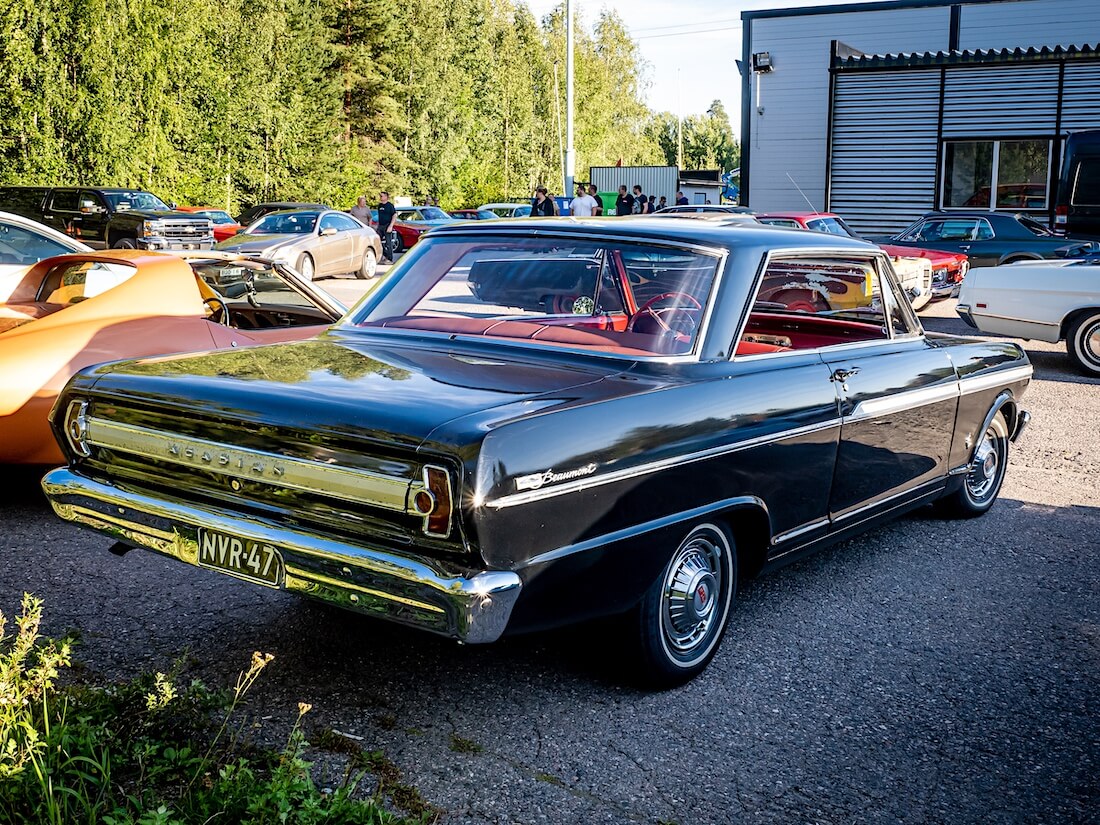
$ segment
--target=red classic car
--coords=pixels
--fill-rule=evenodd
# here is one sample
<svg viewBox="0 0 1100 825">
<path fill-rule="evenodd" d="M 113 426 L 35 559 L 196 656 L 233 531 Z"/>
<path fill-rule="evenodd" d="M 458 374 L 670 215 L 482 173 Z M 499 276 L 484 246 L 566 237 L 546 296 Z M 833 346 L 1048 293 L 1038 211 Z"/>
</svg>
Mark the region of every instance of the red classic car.
<svg viewBox="0 0 1100 825">
<path fill-rule="evenodd" d="M 212 207 L 202 206 L 178 206 L 175 211 L 191 213 L 211 220 L 215 242 L 220 242 L 237 234 L 243 227 L 224 210 Z"/>
<path fill-rule="evenodd" d="M 892 257 L 922 257 L 929 260 L 933 269 L 932 298 L 944 298 L 958 295 L 959 287 L 969 268 L 969 260 L 965 254 L 947 251 L 886 244 L 877 244 Z M 825 212 L 785 212 L 757 215 L 759 221 L 772 225 L 800 228 L 832 234 L 860 238 L 837 214 Z"/>
</svg>

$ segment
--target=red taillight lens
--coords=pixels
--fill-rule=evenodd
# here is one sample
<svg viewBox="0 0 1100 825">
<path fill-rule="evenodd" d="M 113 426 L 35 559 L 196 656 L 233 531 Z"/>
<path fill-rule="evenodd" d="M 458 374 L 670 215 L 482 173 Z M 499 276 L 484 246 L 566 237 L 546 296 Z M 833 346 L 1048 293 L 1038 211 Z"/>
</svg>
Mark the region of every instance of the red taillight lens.
<svg viewBox="0 0 1100 825">
<path fill-rule="evenodd" d="M 1055 225 L 1064 225 L 1067 223 L 1068 213 L 1068 207 L 1064 205 L 1060 205 L 1055 207 Z"/>
<path fill-rule="evenodd" d="M 425 485 L 433 500 L 431 510 L 425 514 L 424 532 L 429 535 L 441 537 L 449 536 L 452 510 L 452 502 L 450 478 L 446 470 L 439 467 L 429 466 L 424 469 Z"/>
</svg>

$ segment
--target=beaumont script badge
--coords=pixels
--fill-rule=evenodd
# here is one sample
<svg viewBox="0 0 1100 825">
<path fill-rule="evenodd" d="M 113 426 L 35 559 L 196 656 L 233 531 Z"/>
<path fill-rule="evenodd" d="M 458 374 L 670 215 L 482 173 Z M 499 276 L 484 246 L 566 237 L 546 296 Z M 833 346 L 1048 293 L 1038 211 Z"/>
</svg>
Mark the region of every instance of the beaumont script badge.
<svg viewBox="0 0 1100 825">
<path fill-rule="evenodd" d="M 555 472 L 552 468 L 538 473 L 517 477 L 515 481 L 516 489 L 520 491 L 529 490 L 536 490 L 545 485 L 587 476 L 593 474 L 597 468 L 597 464 L 591 463 L 582 467 L 562 472 Z"/>
</svg>

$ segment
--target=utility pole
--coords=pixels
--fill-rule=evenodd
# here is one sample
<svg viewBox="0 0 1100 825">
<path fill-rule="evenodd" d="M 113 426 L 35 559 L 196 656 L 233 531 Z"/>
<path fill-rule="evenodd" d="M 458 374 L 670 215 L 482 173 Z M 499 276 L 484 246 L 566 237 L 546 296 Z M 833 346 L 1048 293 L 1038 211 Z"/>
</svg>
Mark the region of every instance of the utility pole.
<svg viewBox="0 0 1100 825">
<path fill-rule="evenodd" d="M 565 158 L 565 190 L 562 194 L 569 199 L 573 196 L 575 171 L 574 136 L 574 106 L 573 15 L 572 0 L 566 0 L 566 135 Z"/>
<path fill-rule="evenodd" d="M 680 70 L 678 66 L 677 71 L 677 166 L 678 174 L 682 170 L 683 164 L 682 120 L 682 109 L 680 79 Z"/>
</svg>

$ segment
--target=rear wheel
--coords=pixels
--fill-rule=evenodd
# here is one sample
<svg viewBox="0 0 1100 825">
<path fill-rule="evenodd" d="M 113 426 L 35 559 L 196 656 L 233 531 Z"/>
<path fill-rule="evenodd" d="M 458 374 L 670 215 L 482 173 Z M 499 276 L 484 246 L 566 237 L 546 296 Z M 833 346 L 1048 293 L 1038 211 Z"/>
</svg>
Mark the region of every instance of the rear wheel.
<svg viewBox="0 0 1100 825">
<path fill-rule="evenodd" d="M 1003 412 L 998 412 L 985 430 L 974 452 L 970 468 L 961 487 L 935 504 L 942 515 L 951 518 L 971 518 L 984 514 L 994 503 L 1002 485 L 1007 465 L 1009 448 L 1008 425 Z"/>
<path fill-rule="evenodd" d="M 1093 310 L 1076 319 L 1069 327 L 1066 339 L 1067 352 L 1071 360 L 1078 369 L 1087 375 L 1094 376 L 1100 375 L 1100 310 Z"/>
<path fill-rule="evenodd" d="M 394 254 L 401 253 L 405 247 L 404 242 L 400 233 L 393 229 L 392 234 L 392 246 Z"/>
<path fill-rule="evenodd" d="M 695 526 L 677 547 L 668 563 L 631 614 L 632 632 L 636 634 L 637 662 L 641 679 L 651 687 L 666 688 L 685 683 L 703 671 L 717 651 L 727 624 L 737 583 L 737 566 L 733 540 L 727 529 L 713 523 L 702 523 Z"/>
<path fill-rule="evenodd" d="M 362 279 L 368 279 L 375 276 L 377 269 L 377 256 L 372 248 L 368 248 L 364 254 L 361 266 L 356 273 L 357 278 Z"/>
</svg>

